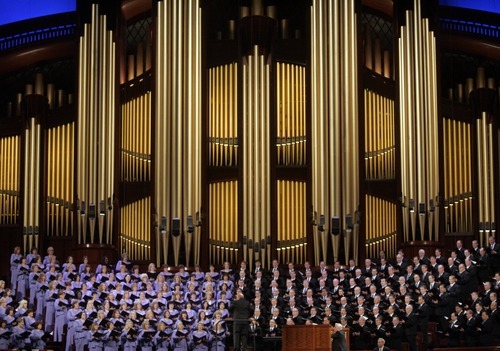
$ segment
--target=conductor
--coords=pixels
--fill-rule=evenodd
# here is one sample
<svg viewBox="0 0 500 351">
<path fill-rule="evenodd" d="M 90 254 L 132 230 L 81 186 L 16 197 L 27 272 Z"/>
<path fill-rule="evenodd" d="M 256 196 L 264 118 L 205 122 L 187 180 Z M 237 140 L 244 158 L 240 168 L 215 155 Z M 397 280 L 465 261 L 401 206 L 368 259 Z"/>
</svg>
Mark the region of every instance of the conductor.
<svg viewBox="0 0 500 351">
<path fill-rule="evenodd" d="M 233 314 L 233 331 L 234 351 L 247 351 L 247 341 L 249 322 L 248 318 L 250 313 L 250 304 L 245 298 L 242 290 L 238 289 L 236 293 L 236 297 L 234 303 L 229 307 L 229 311 Z"/>
<path fill-rule="evenodd" d="M 348 351 L 345 334 L 344 334 L 342 325 L 338 323 L 337 323 L 332 327 L 331 331 L 332 339 L 332 351 Z"/>
</svg>

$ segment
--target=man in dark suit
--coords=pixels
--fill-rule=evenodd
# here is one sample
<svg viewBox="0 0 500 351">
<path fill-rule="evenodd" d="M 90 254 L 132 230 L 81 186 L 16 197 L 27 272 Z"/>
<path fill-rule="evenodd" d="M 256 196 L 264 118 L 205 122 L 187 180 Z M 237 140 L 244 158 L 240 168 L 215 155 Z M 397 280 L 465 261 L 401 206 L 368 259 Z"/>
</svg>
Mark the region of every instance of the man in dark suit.
<svg viewBox="0 0 500 351">
<path fill-rule="evenodd" d="M 337 323 L 332 327 L 331 331 L 332 333 L 332 351 L 347 351 L 348 349 L 344 332 L 341 330 L 343 329 L 341 324 Z"/>
<path fill-rule="evenodd" d="M 489 255 L 489 267 L 490 273 L 492 276 L 495 272 L 500 270 L 500 244 L 497 244 L 496 241 L 495 237 L 493 235 L 488 238 L 489 244 L 487 248 L 486 247 L 486 251 Z"/>
<path fill-rule="evenodd" d="M 426 302 L 423 296 L 421 294 L 418 298 L 418 304 L 415 312 L 418 317 L 418 330 L 422 332 L 422 341 L 425 348 L 427 348 L 428 342 L 428 328 L 429 320 L 431 313 L 431 308 Z"/>
<path fill-rule="evenodd" d="M 477 330 L 479 334 L 479 346 L 489 346 L 494 345 L 494 336 L 495 326 L 493 320 L 489 316 L 487 311 L 483 310 L 481 314 L 482 322 L 478 325 Z"/>
<path fill-rule="evenodd" d="M 388 330 L 386 334 L 388 338 L 389 342 L 389 346 L 391 349 L 395 349 L 400 350 L 401 348 L 401 344 L 404 337 L 404 329 L 400 321 L 399 317 L 395 316 L 394 318 L 393 316 L 392 322 L 388 328 Z"/>
<path fill-rule="evenodd" d="M 465 336 L 466 346 L 469 347 L 473 347 L 477 346 L 476 322 L 476 321 L 473 315 L 473 311 L 471 310 L 467 310 L 466 315 L 467 320 L 463 328 L 464 329 L 463 331 Z"/>
<path fill-rule="evenodd" d="M 454 347 L 460 345 L 461 335 L 461 325 L 459 320 L 458 319 L 457 313 L 453 312 L 450 317 L 450 322 L 448 326 L 444 331 L 446 336 L 448 340 L 448 346 Z"/>
<path fill-rule="evenodd" d="M 382 338 L 378 338 L 377 343 L 377 347 L 374 348 L 373 351 L 390 351 L 389 347 L 385 346 L 385 340 Z"/>
<path fill-rule="evenodd" d="M 244 298 L 244 294 L 242 290 L 238 289 L 236 293 L 236 298 L 233 303 L 229 308 L 229 310 L 232 314 L 233 320 L 233 339 L 234 343 L 235 351 L 247 351 L 247 342 L 249 322 L 248 320 L 250 313 L 250 303 Z"/>
<path fill-rule="evenodd" d="M 409 343 L 410 351 L 417 351 L 416 344 L 416 339 L 418 324 L 418 318 L 413 311 L 413 305 L 407 305 L 405 310 L 406 314 L 403 322 L 405 339 Z"/>
</svg>

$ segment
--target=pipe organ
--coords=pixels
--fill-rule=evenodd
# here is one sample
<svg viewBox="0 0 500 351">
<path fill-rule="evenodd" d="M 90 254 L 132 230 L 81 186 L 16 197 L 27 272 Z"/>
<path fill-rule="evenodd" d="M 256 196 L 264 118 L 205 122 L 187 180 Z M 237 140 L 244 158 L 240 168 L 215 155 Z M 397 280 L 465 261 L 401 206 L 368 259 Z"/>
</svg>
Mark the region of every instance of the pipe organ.
<svg viewBox="0 0 500 351">
<path fill-rule="evenodd" d="M 269 100 L 270 82 L 270 68 L 266 61 L 264 54 L 259 51 L 259 47 L 255 45 L 251 54 L 244 58 L 243 71 L 243 183 L 243 234 L 246 238 L 247 243 L 243 245 L 243 259 L 249 262 L 251 268 L 255 258 L 260 258 L 265 265 L 265 257 L 259 257 L 261 249 L 267 247 L 267 238 L 271 231 L 270 205 L 271 201 L 270 186 L 270 133 L 269 129 L 270 119 L 270 104 Z M 248 244 L 253 243 L 253 247 Z"/>
<path fill-rule="evenodd" d="M 238 132 L 238 98 L 237 90 L 238 84 L 238 63 L 230 63 L 230 64 L 214 67 L 209 69 L 209 102 L 210 106 L 209 111 L 209 166 L 225 166 L 229 167 L 238 165 Z"/>
<path fill-rule="evenodd" d="M 74 122 L 47 129 L 45 133 L 46 143 L 47 170 L 46 181 L 47 186 L 46 199 L 47 217 L 46 230 L 46 234 L 50 236 L 73 236 L 74 210 L 73 206 L 74 182 Z"/>
<path fill-rule="evenodd" d="M 77 223 L 78 243 L 89 243 L 112 244 L 113 217 L 114 177 L 115 109 L 115 97 L 116 73 L 115 69 L 116 49 L 112 31 L 108 29 L 109 25 L 107 16 L 100 13 L 99 5 L 92 3 L 91 14 L 91 22 L 83 24 L 83 35 L 79 41 L 79 57 L 78 70 L 79 84 L 78 88 L 77 157 L 77 179 L 76 190 L 78 206 L 78 218 Z"/>
<path fill-rule="evenodd" d="M 177 266 L 180 262 L 181 248 L 185 255 L 185 264 L 200 263 L 200 228 L 192 223 L 188 223 L 188 218 L 194 219 L 197 213 L 201 213 L 201 11 L 198 1 L 171 0 L 157 2 L 155 70 L 156 76 L 154 112 L 155 125 L 154 148 L 155 146 L 154 205 L 158 225 L 156 229 L 157 264 L 171 262 Z M 172 242 L 173 260 L 169 260 L 170 237 Z"/>
<path fill-rule="evenodd" d="M 498 128 L 495 119 L 495 100 L 498 105 L 498 92 L 495 86 L 495 82 L 493 78 L 486 79 L 485 71 L 483 67 L 477 67 L 477 73 L 476 80 L 468 79 L 469 101 L 473 108 L 474 117 L 476 118 L 476 153 L 478 185 L 479 229 L 479 241 L 480 245 L 488 245 L 488 237 L 496 232 L 496 212 L 495 208 L 496 196 L 496 177 L 495 162 L 498 162 L 498 140 L 495 140 L 497 132 L 494 130 Z"/>
<path fill-rule="evenodd" d="M 336 2 L 314 0 L 311 9 L 311 121 L 312 158 L 311 162 L 312 174 L 312 202 L 313 213 L 328 219 L 335 217 L 340 218 L 344 247 L 344 255 L 346 259 L 353 258 L 357 261 L 358 257 L 359 227 L 359 205 L 360 201 L 359 174 L 358 80 L 357 63 L 357 17 L 355 11 L 355 0 Z M 314 264 L 327 259 L 327 251 L 328 237 L 315 226 L 313 234 L 314 238 Z M 338 259 L 340 251 L 340 235 L 335 235 L 332 240 L 334 260 Z"/>
<path fill-rule="evenodd" d="M 387 257 L 394 257 L 397 253 L 397 217 L 396 204 L 373 196 L 367 195 L 365 198 L 366 220 L 366 232 L 365 245 L 367 257 L 377 257 L 382 249 L 386 252 Z"/>
<path fill-rule="evenodd" d="M 287 166 L 291 165 L 298 166 L 306 165 L 306 86 L 305 81 L 306 75 L 306 71 L 305 67 L 298 65 L 277 62 L 276 67 L 276 79 L 277 85 L 276 89 L 277 123 L 277 164 Z"/>
<path fill-rule="evenodd" d="M 120 209 L 121 213 L 120 240 L 122 251 L 125 251 L 131 260 L 150 260 L 151 246 L 151 198 L 148 197 L 131 203 L 124 206 Z"/>
<path fill-rule="evenodd" d="M 444 168 L 444 199 L 445 233 L 468 233 L 472 232 L 472 182 L 471 137 L 471 125 L 468 123 L 457 121 L 450 118 L 443 118 L 443 125 Z"/>
<path fill-rule="evenodd" d="M 294 181 L 277 181 L 277 210 L 278 214 L 277 221 L 277 256 L 280 262 L 304 262 L 306 259 L 307 240 L 306 239 L 306 183 Z"/>
<path fill-rule="evenodd" d="M 20 171 L 20 136 L 18 135 L 0 138 L 0 225 L 10 225 L 17 224 L 19 220 L 19 215 Z"/>
<path fill-rule="evenodd" d="M 121 182 L 135 182 L 150 181 L 151 177 L 151 93 L 149 92 L 127 102 L 122 106 L 121 137 Z"/>
<path fill-rule="evenodd" d="M 35 246 L 38 247 L 38 243 L 40 231 L 40 199 L 41 179 L 40 172 L 41 164 L 42 130 L 41 123 L 42 117 L 46 114 L 48 105 L 47 100 L 43 95 L 43 83 L 41 83 L 41 76 L 38 77 L 34 95 L 31 85 L 27 84 L 26 94 L 22 102 L 22 107 L 24 118 L 24 154 L 23 199 L 23 247 L 25 252 Z"/>
<path fill-rule="evenodd" d="M 400 27 L 400 36 L 398 40 L 399 52 L 399 83 L 401 159 L 401 193 L 404 241 L 427 240 L 439 240 L 439 156 L 437 100 L 436 63 L 436 40 L 433 31 L 429 30 L 429 20 L 421 16 L 421 0 L 414 0 L 414 9 L 405 11 L 405 25 Z"/>
<path fill-rule="evenodd" d="M 394 125 L 394 101 L 369 90 L 364 90 L 365 127 L 365 175 L 366 179 L 395 179 L 395 148 Z"/>
<path fill-rule="evenodd" d="M 210 225 L 209 232 L 209 259 L 212 264 L 222 264 L 226 261 L 233 262 L 237 260 L 239 248 L 238 231 L 238 181 L 227 181 L 225 182 L 209 183 L 209 194 L 210 202 L 209 221 Z"/>
</svg>

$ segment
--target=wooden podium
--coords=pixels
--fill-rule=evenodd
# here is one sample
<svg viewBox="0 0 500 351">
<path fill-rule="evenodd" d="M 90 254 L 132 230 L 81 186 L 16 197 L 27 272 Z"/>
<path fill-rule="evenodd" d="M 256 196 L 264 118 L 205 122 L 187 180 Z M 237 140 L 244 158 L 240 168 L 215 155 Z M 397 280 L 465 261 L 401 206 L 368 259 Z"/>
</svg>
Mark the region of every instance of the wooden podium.
<svg viewBox="0 0 500 351">
<path fill-rule="evenodd" d="M 283 327 L 282 336 L 282 350 L 293 351 L 331 351 L 331 327 L 328 325 L 287 325 Z"/>
</svg>

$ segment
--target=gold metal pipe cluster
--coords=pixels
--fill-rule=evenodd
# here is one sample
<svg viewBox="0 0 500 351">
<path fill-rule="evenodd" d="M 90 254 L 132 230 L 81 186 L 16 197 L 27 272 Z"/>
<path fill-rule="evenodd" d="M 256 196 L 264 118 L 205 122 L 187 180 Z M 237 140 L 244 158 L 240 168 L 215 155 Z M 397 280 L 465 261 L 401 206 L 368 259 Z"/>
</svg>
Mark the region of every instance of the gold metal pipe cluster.
<svg viewBox="0 0 500 351">
<path fill-rule="evenodd" d="M 20 138 L 18 134 L 14 136 L 0 138 L 0 224 L 14 224 L 18 223 L 19 217 L 19 202 L 20 180 Z"/>
<path fill-rule="evenodd" d="M 115 74 L 116 50 L 112 31 L 106 29 L 107 25 L 107 16 L 100 14 L 98 4 L 93 4 L 91 22 L 84 24 L 82 37 L 79 42 L 79 61 L 78 114 L 77 139 L 78 143 L 77 160 L 77 189 L 79 219 L 77 223 L 78 233 L 78 243 L 93 243 L 112 244 L 114 173 L 115 104 Z"/>
<path fill-rule="evenodd" d="M 73 235 L 73 225 L 74 163 L 74 122 L 48 129 L 46 133 L 47 146 L 46 150 L 47 164 L 47 195 L 46 199 L 47 207 L 47 222 L 46 235 L 51 236 L 68 236 Z"/>
<path fill-rule="evenodd" d="M 121 152 L 122 156 L 121 179 L 126 182 L 133 182 L 150 181 L 151 175 L 150 171 L 151 169 L 151 93 L 149 92 L 141 96 L 126 103 L 122 107 L 122 141 Z"/>
<path fill-rule="evenodd" d="M 400 28 L 399 49 L 399 77 L 401 160 L 401 170 L 404 240 L 439 240 L 439 209 L 438 205 L 439 181 L 438 125 L 437 106 L 436 40 L 433 32 L 429 30 L 429 19 L 421 17 L 421 0 L 414 0 L 414 11 L 406 11 L 406 24 Z"/>
<path fill-rule="evenodd" d="M 447 118 L 443 118 L 444 158 L 444 200 L 445 222 L 445 232 L 450 233 L 471 233 L 473 230 L 472 215 L 472 176 L 471 153 L 471 125 L 466 123 Z"/>
<path fill-rule="evenodd" d="M 147 197 L 122 207 L 120 210 L 121 212 L 120 235 L 120 242 L 122 250 L 125 250 L 131 259 L 136 260 L 150 260 L 151 234 L 151 198 Z"/>
<path fill-rule="evenodd" d="M 215 67 L 209 69 L 209 102 L 210 106 L 209 113 L 209 166 L 237 166 L 238 162 L 237 156 L 238 152 L 238 119 L 237 78 L 238 74 L 237 67 L 237 63 L 233 63 Z"/>
<path fill-rule="evenodd" d="M 270 68 L 265 59 L 264 55 L 260 53 L 258 46 L 254 46 L 252 54 L 246 57 L 243 66 L 243 145 L 244 149 L 243 164 L 243 235 L 247 237 L 248 242 L 259 243 L 259 247 L 264 240 L 268 256 L 270 255 L 270 243 L 266 243 L 267 236 L 271 234 L 270 203 L 270 135 L 269 129 L 270 121 L 270 104 L 269 100 L 270 76 Z M 263 248 L 259 248 L 261 252 L 255 252 L 254 248 L 244 243 L 243 248 L 243 258 L 252 268 L 255 257 L 259 257 L 265 267 L 266 259 Z"/>
<path fill-rule="evenodd" d="M 40 215 L 39 201 L 40 187 L 40 177 L 39 173 L 40 167 L 41 127 L 34 116 L 27 120 L 27 127 L 25 131 L 24 180 L 24 204 L 23 233 L 24 252 L 26 252 L 34 246 L 38 247 Z"/>
<path fill-rule="evenodd" d="M 312 147 L 312 189 L 313 213 L 327 218 L 340 217 L 343 231 L 347 234 L 344 239 L 345 257 L 358 259 L 359 223 L 359 142 L 358 113 L 357 20 L 354 0 L 338 1 L 314 0 L 311 9 L 311 85 L 312 133 L 311 137 Z M 327 259 L 327 248 L 328 238 L 320 232 L 317 226 L 313 228 L 314 242 L 314 264 Z M 340 236 L 336 235 L 332 240 L 334 260 L 337 260 L 339 254 Z"/>
<path fill-rule="evenodd" d="M 232 262 L 236 262 L 237 258 L 239 240 L 238 235 L 238 181 L 226 181 L 228 182 L 209 183 L 209 196 L 210 202 L 209 221 L 210 225 L 209 232 L 209 252 L 210 262 L 214 264 L 222 264 L 226 261 Z"/>
<path fill-rule="evenodd" d="M 159 225 L 156 230 L 157 265 L 168 260 L 171 222 L 173 218 L 179 218 L 181 222 L 181 235 L 171 238 L 173 247 L 174 264 L 178 266 L 182 240 L 184 239 L 186 258 L 184 264 L 199 263 L 200 255 L 200 229 L 196 225 L 193 233 L 187 233 L 187 218 L 201 212 L 201 122 L 202 118 L 201 107 L 201 9 L 198 1 L 169 0 L 157 2 L 156 37 L 155 68 L 157 76 L 155 90 L 155 125 L 154 146 L 156 151 L 154 180 L 155 186 L 154 203 L 157 220 L 165 217 L 167 221 L 166 235 L 162 234 Z"/>
<path fill-rule="evenodd" d="M 306 233 L 307 229 L 306 218 L 306 183 L 297 181 L 277 181 L 277 223 L 278 259 L 282 262 L 304 262 L 306 259 Z"/>
<path fill-rule="evenodd" d="M 366 179 L 395 179 L 395 148 L 394 125 L 394 101 L 371 91 L 365 89 L 364 93 L 365 119 L 364 117 L 365 130 L 365 161 Z"/>
<path fill-rule="evenodd" d="M 495 210 L 495 187 L 496 181 L 494 177 L 494 147 L 499 147 L 494 145 L 493 140 L 494 126 L 489 121 L 490 117 L 487 112 L 481 112 L 481 116 L 476 121 L 477 145 L 478 192 L 479 216 L 479 227 L 480 241 L 481 245 L 487 245 L 489 236 L 495 233 L 496 229 Z"/>
<path fill-rule="evenodd" d="M 276 69 L 277 95 L 276 93 L 277 119 L 277 165 L 293 165 L 298 166 L 306 164 L 306 77 L 306 71 L 304 66 L 277 62 Z"/>
<path fill-rule="evenodd" d="M 366 239 L 365 244 L 367 257 L 377 257 L 382 249 L 383 249 L 388 257 L 394 257 L 397 252 L 397 225 L 396 204 L 373 196 L 366 195 L 365 198 L 366 220 Z"/>
</svg>

